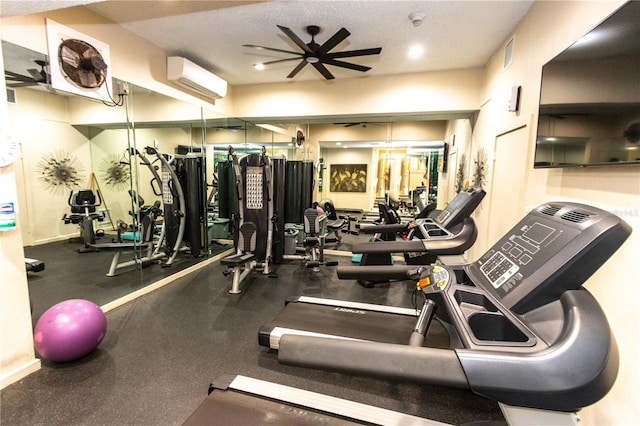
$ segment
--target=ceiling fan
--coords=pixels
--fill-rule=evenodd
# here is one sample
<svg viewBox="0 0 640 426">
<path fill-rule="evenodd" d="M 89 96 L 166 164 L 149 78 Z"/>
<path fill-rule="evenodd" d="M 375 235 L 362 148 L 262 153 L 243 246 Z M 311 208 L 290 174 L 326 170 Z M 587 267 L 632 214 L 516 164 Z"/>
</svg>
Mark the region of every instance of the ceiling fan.
<svg viewBox="0 0 640 426">
<path fill-rule="evenodd" d="M 346 128 L 357 126 L 361 126 L 361 127 L 365 128 L 370 124 L 376 126 L 382 126 L 384 125 L 380 123 L 370 122 L 343 122 L 341 123 L 332 123 L 335 125 L 340 125 Z"/>
<path fill-rule="evenodd" d="M 278 28 L 294 42 L 303 52 L 298 52 L 247 44 L 242 46 L 253 48 L 291 54 L 296 55 L 296 57 L 271 61 L 263 63 L 263 65 L 268 65 L 276 63 L 299 60 L 301 61 L 290 73 L 286 78 L 292 78 L 296 75 L 308 64 L 312 65 L 328 80 L 335 78 L 324 65 L 330 65 L 358 71 L 365 72 L 372 68 L 339 60 L 336 58 L 343 58 L 360 56 L 375 55 L 381 53 L 382 47 L 375 48 L 354 50 L 330 53 L 330 51 L 349 36 L 350 32 L 343 27 L 321 45 L 315 42 L 315 37 L 320 31 L 320 27 L 315 25 L 310 25 L 306 27 L 306 31 L 311 37 L 310 43 L 305 43 L 290 29 L 286 27 L 278 25 Z"/>
<path fill-rule="evenodd" d="M 5 70 L 5 78 L 7 86 L 12 88 L 21 87 L 34 86 L 43 83 L 49 83 L 49 77 L 45 69 L 47 63 L 42 60 L 34 60 L 34 63 L 40 66 L 40 70 L 34 68 L 26 70 L 31 76 L 26 76 L 9 70 Z"/>
</svg>

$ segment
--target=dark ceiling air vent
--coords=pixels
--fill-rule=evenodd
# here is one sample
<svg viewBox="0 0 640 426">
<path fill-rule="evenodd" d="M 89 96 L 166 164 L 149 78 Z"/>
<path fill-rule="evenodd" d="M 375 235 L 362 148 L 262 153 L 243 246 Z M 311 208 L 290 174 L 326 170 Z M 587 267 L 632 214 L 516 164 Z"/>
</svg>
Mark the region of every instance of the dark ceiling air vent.
<svg viewBox="0 0 640 426">
<path fill-rule="evenodd" d="M 539 212 L 550 216 L 554 216 L 559 210 L 561 208 L 554 206 L 544 205 L 546 206 L 541 207 L 539 211 Z"/>
<path fill-rule="evenodd" d="M 590 214 L 583 212 L 573 210 L 563 214 L 561 217 L 562 219 L 576 223 L 581 223 L 586 221 L 590 216 Z"/>
<path fill-rule="evenodd" d="M 7 102 L 12 104 L 16 104 L 17 102 L 15 89 L 9 88 L 7 86 L 6 90 Z"/>
</svg>

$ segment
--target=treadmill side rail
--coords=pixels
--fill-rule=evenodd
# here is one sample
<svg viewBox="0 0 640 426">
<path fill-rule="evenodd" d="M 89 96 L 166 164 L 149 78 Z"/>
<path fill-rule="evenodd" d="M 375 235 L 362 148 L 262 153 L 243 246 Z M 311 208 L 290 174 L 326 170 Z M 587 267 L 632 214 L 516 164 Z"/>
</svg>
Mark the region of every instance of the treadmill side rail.
<svg viewBox="0 0 640 426">
<path fill-rule="evenodd" d="M 383 241 L 356 243 L 352 246 L 352 253 L 366 253 L 373 254 L 380 253 L 385 254 L 392 253 L 427 252 L 435 255 L 444 254 L 442 255 L 462 254 L 474 244 L 477 238 L 477 230 L 474 222 L 472 218 L 465 218 L 461 227 L 455 234 L 448 233 L 443 237 L 432 236 L 428 238 L 420 239 L 393 241 Z"/>
<path fill-rule="evenodd" d="M 410 382 L 434 384 L 457 388 L 470 389 L 467 379 L 454 350 L 417 347 L 396 344 L 346 340 L 286 334 L 281 337 L 279 344 L 278 361 L 283 364 L 315 368 L 330 371 L 336 371 Z"/>
<path fill-rule="evenodd" d="M 616 343 L 603 311 L 591 294 L 585 289 L 564 292 L 560 300 L 564 313 L 564 322 L 561 334 L 547 349 L 534 353 L 524 354 L 462 349 L 456 351 L 472 390 L 478 394 L 511 405 L 560 411 L 576 411 L 601 399 L 611 388 L 617 376 L 618 366 L 618 353 Z"/>
</svg>

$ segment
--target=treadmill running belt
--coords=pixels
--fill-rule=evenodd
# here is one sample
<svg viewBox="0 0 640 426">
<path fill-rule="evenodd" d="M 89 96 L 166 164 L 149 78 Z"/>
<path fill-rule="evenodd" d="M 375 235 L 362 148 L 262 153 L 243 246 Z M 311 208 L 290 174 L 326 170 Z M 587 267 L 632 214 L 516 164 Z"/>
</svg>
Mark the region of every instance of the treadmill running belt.
<svg viewBox="0 0 640 426">
<path fill-rule="evenodd" d="M 266 334 L 276 327 L 337 336 L 348 338 L 367 340 L 386 343 L 407 344 L 417 320 L 417 316 L 379 312 L 368 310 L 347 308 L 335 306 L 306 303 L 289 302 L 271 324 L 260 328 L 260 343 L 267 347 L 269 338 Z M 430 327 L 425 343 L 428 347 L 449 348 L 449 334 L 439 321 L 434 320 Z"/>
<path fill-rule="evenodd" d="M 208 425 L 212 424 L 229 425 L 250 425 L 264 422 L 281 426 L 308 424 L 329 425 L 352 425 L 357 423 L 319 412 L 303 407 L 298 407 L 278 401 L 255 397 L 241 392 L 233 391 L 226 392 L 215 392 L 204 401 L 201 405 L 189 418 L 183 425 Z"/>
</svg>

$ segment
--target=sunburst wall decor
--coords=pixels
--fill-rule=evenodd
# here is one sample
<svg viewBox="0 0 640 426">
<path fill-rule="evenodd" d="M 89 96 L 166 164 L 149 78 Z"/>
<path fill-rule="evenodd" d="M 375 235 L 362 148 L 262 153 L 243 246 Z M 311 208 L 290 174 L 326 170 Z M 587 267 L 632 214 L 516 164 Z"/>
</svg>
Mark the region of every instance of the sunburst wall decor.
<svg viewBox="0 0 640 426">
<path fill-rule="evenodd" d="M 80 185 L 80 175 L 84 170 L 78 158 L 67 152 L 60 151 L 45 154 L 38 162 L 36 166 L 38 176 L 38 180 L 44 184 L 46 190 L 57 195 L 64 194 L 68 190 L 76 188 Z"/>
<path fill-rule="evenodd" d="M 130 177 L 128 163 L 124 161 L 116 154 L 111 154 L 102 160 L 100 167 L 101 176 L 106 185 L 110 186 L 117 190 L 120 190 L 129 187 Z"/>
<path fill-rule="evenodd" d="M 488 171 L 488 158 L 486 152 L 483 148 L 479 148 L 476 154 L 476 158 L 474 159 L 473 172 L 473 178 L 472 176 L 474 186 L 482 188 L 487 181 Z"/>
<path fill-rule="evenodd" d="M 466 179 L 466 155 L 462 154 L 458 164 L 456 175 L 456 183 L 455 181 L 456 194 L 463 190 L 467 186 Z"/>
</svg>

